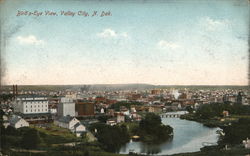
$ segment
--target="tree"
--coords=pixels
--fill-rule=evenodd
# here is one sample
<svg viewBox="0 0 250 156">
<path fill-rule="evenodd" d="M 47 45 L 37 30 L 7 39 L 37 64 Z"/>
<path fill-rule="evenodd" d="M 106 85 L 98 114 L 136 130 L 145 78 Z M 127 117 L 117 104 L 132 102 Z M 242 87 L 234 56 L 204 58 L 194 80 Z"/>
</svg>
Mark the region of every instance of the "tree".
<svg viewBox="0 0 250 156">
<path fill-rule="evenodd" d="M 99 142 L 102 143 L 102 146 L 105 150 L 114 152 L 118 150 L 123 144 L 129 141 L 129 134 L 127 130 L 126 126 L 123 125 L 119 126 L 120 125 L 112 126 L 107 125 L 100 123 L 102 124 L 95 124 L 91 125 L 90 129 L 93 133 L 95 130 L 93 129 L 97 129 L 97 131 L 96 136 Z"/>
<path fill-rule="evenodd" d="M 166 140 L 170 137 L 173 132 L 173 128 L 168 125 L 164 125 L 161 123 L 161 119 L 160 116 L 153 113 L 150 113 L 146 114 L 145 118 L 140 121 L 139 126 L 139 134 L 141 137 L 142 141 L 149 142 L 161 142 Z"/>
<path fill-rule="evenodd" d="M 193 113 L 194 109 L 190 106 L 187 106 L 186 109 L 189 113 Z"/>
<path fill-rule="evenodd" d="M 211 105 L 207 104 L 204 104 L 206 105 L 202 105 L 201 108 L 200 106 L 196 112 L 196 115 L 201 118 L 204 119 L 209 119 L 215 116 L 214 113 L 213 109 L 212 109 Z"/>
<path fill-rule="evenodd" d="M 223 127 L 223 131 L 225 132 L 225 136 L 223 137 L 222 142 L 232 144 L 238 144 L 242 142 L 242 140 L 246 139 L 247 137 L 250 138 L 250 119 L 244 118 L 242 118 L 238 120 L 239 121 L 231 124 L 233 125 L 229 126 Z"/>
<path fill-rule="evenodd" d="M 39 132 L 37 130 L 33 129 L 32 129 L 28 128 L 30 129 L 25 129 L 22 137 L 21 143 L 21 147 L 22 147 L 26 149 L 33 149 L 37 148 L 39 144 L 41 141 L 39 134 Z"/>
</svg>

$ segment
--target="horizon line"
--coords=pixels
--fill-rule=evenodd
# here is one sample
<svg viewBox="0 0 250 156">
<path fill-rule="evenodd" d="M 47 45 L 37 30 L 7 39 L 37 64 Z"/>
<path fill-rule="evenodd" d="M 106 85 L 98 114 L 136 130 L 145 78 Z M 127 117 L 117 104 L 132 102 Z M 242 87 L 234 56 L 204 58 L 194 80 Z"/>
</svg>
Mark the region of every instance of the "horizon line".
<svg viewBox="0 0 250 156">
<path fill-rule="evenodd" d="M 97 83 L 95 84 L 11 84 L 3 85 L 3 84 L 0 86 L 10 86 L 14 85 L 23 86 L 69 86 L 86 85 L 144 85 L 161 86 L 243 86 L 241 87 L 246 86 L 250 86 L 249 84 L 243 85 L 238 85 L 218 84 L 220 85 L 214 84 L 208 84 L 210 85 L 202 84 L 181 84 L 183 85 L 175 84 L 177 85 L 173 84 L 158 84 L 142 83 L 113 83 L 115 84 L 107 83 Z"/>
</svg>

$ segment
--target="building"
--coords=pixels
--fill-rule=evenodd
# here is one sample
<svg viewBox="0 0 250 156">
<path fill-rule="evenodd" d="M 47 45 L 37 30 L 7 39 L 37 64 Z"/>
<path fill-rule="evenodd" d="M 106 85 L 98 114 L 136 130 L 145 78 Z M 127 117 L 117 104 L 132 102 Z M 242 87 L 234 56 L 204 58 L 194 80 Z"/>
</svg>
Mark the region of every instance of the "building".
<svg viewBox="0 0 250 156">
<path fill-rule="evenodd" d="M 161 94 L 161 90 L 155 89 L 153 90 L 151 90 L 151 94 L 155 95 L 160 94 Z"/>
<path fill-rule="evenodd" d="M 18 96 L 14 102 L 13 106 L 14 108 L 14 112 L 16 112 L 24 114 L 42 114 L 47 113 L 49 112 L 48 107 L 48 102 L 47 97 L 36 95 L 20 95 L 22 96 Z"/>
<path fill-rule="evenodd" d="M 59 102 L 60 104 L 60 98 L 49 98 L 48 101 L 48 105 L 49 113 L 54 114 L 58 113 L 57 112 L 58 107 L 57 109 Z"/>
<path fill-rule="evenodd" d="M 110 118 L 112 119 L 108 119 L 106 122 L 107 125 L 113 126 L 117 124 L 117 122 L 116 118 Z"/>
<path fill-rule="evenodd" d="M 248 138 L 245 140 L 243 140 L 243 144 L 245 148 L 250 149 L 250 140 Z"/>
<path fill-rule="evenodd" d="M 24 127 L 28 127 L 29 125 L 29 123 L 25 120 L 19 116 L 14 116 L 10 119 L 9 123 L 11 124 L 9 125 L 17 129 L 18 128 Z"/>
<path fill-rule="evenodd" d="M 148 111 L 151 112 L 158 113 L 162 112 L 162 110 L 161 106 L 152 105 L 154 106 L 150 106 Z"/>
<path fill-rule="evenodd" d="M 58 119 L 54 121 L 54 124 L 60 127 L 68 129 L 72 132 L 76 134 L 77 137 L 81 136 L 82 133 L 86 131 L 86 127 L 83 125 L 82 125 L 80 121 L 74 117 L 67 115 L 68 116 L 63 116 Z"/>
<path fill-rule="evenodd" d="M 117 123 L 124 122 L 125 122 L 125 115 L 122 113 L 117 113 L 117 120 L 116 118 Z"/>
<path fill-rule="evenodd" d="M 222 113 L 224 117 L 228 117 L 229 116 L 229 112 L 224 110 Z"/>
<path fill-rule="evenodd" d="M 80 137 L 82 133 L 86 132 L 86 127 L 84 126 L 79 122 L 78 123 L 74 125 L 74 129 L 71 131 L 76 134 L 77 137 Z"/>
<path fill-rule="evenodd" d="M 83 100 L 77 100 L 76 103 L 75 112 L 76 110 L 76 116 L 94 116 L 95 114 L 94 103 L 92 102 L 87 101 Z"/>
<path fill-rule="evenodd" d="M 75 116 L 75 101 L 74 103 L 73 99 L 69 98 L 61 98 L 61 100 L 59 104 L 58 103 L 58 108 L 57 113 L 59 117 L 67 116 L 67 115 L 71 116 Z"/>
</svg>

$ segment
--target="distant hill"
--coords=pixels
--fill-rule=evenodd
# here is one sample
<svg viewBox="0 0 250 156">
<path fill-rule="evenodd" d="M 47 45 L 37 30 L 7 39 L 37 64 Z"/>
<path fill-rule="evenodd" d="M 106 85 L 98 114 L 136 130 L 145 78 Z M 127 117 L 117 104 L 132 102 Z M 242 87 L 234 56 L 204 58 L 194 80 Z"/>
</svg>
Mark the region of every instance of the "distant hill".
<svg viewBox="0 0 250 156">
<path fill-rule="evenodd" d="M 22 85 L 18 86 L 18 90 L 29 90 L 33 91 L 38 90 L 57 91 L 62 90 L 68 90 L 77 91 L 75 90 L 82 91 L 86 90 L 95 91 L 107 91 L 126 90 L 137 90 L 156 89 L 168 89 L 173 88 L 178 89 L 182 89 L 186 88 L 194 90 L 199 89 L 208 89 L 212 90 L 217 89 L 249 89 L 249 86 L 222 86 L 216 85 L 212 86 L 200 85 L 161 85 L 141 84 L 83 84 L 81 85 Z M 6 91 L 8 90 L 12 90 L 12 85 L 7 85 L 9 86 L 2 86 L 1 89 Z"/>
</svg>

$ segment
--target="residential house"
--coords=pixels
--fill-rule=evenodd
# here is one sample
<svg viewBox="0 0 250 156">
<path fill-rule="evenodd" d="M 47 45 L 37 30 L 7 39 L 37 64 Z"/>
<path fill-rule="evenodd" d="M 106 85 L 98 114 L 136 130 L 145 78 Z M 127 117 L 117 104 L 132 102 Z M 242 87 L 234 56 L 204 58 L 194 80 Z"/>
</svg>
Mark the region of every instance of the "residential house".
<svg viewBox="0 0 250 156">
<path fill-rule="evenodd" d="M 80 137 L 82 133 L 86 132 L 86 127 L 84 126 L 79 122 L 75 124 L 74 127 L 73 131 L 72 132 L 76 134 L 77 137 Z"/>
<path fill-rule="evenodd" d="M 66 116 L 64 116 L 54 121 L 55 125 L 59 126 L 60 127 L 68 129 L 72 132 L 76 134 L 77 137 L 81 136 L 82 133 L 86 131 L 86 127 L 83 125 L 82 125 L 80 121 L 74 117 L 72 117 L 68 115 Z"/>
<path fill-rule="evenodd" d="M 111 118 L 110 120 L 109 118 L 106 122 L 107 125 L 109 125 L 113 126 L 117 124 L 117 122 L 116 118 Z"/>
<path fill-rule="evenodd" d="M 18 128 L 24 127 L 28 127 L 29 125 L 29 123 L 25 120 L 19 116 L 14 116 L 10 119 L 9 123 L 11 124 L 9 125 L 17 129 Z"/>
<path fill-rule="evenodd" d="M 243 140 L 243 144 L 245 148 L 250 149 L 250 140 L 248 138 L 245 140 Z"/>
</svg>

